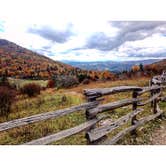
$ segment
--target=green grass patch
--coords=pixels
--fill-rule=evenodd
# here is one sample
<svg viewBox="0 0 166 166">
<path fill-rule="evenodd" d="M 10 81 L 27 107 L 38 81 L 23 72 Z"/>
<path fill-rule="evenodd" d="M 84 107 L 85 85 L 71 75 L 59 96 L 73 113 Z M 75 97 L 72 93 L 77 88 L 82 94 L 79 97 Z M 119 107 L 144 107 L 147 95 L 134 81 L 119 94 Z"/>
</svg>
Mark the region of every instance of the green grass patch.
<svg viewBox="0 0 166 166">
<path fill-rule="evenodd" d="M 25 85 L 25 84 L 34 83 L 38 84 L 42 87 L 46 87 L 48 82 L 48 80 L 35 80 L 21 79 L 8 78 L 9 82 L 10 83 L 16 85 L 17 89 L 19 89 Z"/>
</svg>

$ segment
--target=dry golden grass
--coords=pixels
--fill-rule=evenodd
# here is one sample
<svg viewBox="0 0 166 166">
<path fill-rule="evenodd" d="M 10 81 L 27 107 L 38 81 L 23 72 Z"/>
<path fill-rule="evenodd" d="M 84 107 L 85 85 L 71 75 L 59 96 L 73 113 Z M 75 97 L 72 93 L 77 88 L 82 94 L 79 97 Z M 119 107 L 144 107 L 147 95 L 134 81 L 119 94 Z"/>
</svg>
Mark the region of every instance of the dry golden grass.
<svg viewBox="0 0 166 166">
<path fill-rule="evenodd" d="M 12 108 L 13 110 L 10 114 L 8 118 L 0 117 L 0 122 L 8 121 L 14 119 L 25 117 L 40 113 L 49 111 L 53 111 L 86 102 L 86 100 L 82 93 L 83 89 L 100 88 L 105 88 L 125 85 L 144 86 L 148 86 L 149 82 L 149 78 L 140 78 L 136 79 L 117 81 L 97 82 L 93 82 L 87 85 L 81 85 L 73 88 L 67 89 L 58 89 L 60 90 L 52 89 L 48 89 L 42 92 L 38 97 L 28 98 L 24 96 L 19 96 L 18 98 L 19 100 L 14 104 Z M 47 120 L 43 122 L 40 122 L 33 124 L 12 129 L 0 133 L 0 144 L 20 144 L 48 135 L 55 133 L 59 131 L 73 127 L 86 121 L 85 115 L 85 111 L 83 111 L 78 113 L 74 113 L 63 117 L 52 120 Z M 154 128 L 161 123 L 157 120 L 146 124 L 144 129 L 139 130 L 137 140 L 129 135 L 124 138 L 119 144 L 150 144 L 149 138 Z M 87 143 L 84 132 L 76 135 L 53 143 L 51 144 L 69 144 L 67 145 L 77 144 L 79 145 Z M 114 111 L 108 111 L 108 115 L 113 119 L 116 119 L 132 111 L 130 106 L 128 107 L 121 108 Z M 130 98 L 132 94 L 125 92 L 126 93 L 121 93 L 108 96 L 105 97 L 105 102 L 110 102 L 119 100 L 125 98 Z M 149 104 L 145 108 L 145 112 L 139 115 L 141 117 L 147 115 L 151 113 Z M 111 137 L 126 126 L 124 125 L 119 129 L 108 135 Z M 66 101 L 62 103 L 62 97 L 66 95 Z M 163 109 L 166 106 L 163 102 L 161 105 Z M 130 125 L 129 123 L 126 125 Z"/>
</svg>

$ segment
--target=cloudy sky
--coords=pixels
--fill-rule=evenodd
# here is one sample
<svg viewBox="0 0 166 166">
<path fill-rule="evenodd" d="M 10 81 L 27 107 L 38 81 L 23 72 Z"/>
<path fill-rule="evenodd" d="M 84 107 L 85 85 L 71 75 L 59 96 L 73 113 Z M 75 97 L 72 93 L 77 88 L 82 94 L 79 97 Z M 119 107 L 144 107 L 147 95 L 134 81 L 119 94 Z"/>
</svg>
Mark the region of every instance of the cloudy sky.
<svg viewBox="0 0 166 166">
<path fill-rule="evenodd" d="M 161 59 L 166 57 L 166 21 L 119 21 L 112 21 L 112 14 L 111 16 L 109 1 L 101 0 L 103 1 L 98 1 L 62 0 L 58 1 L 44 0 L 40 1 L 36 0 L 35 1 L 11 0 L 13 1 L 5 0 L 1 2 L 0 17 L 0 38 L 6 39 L 25 47 L 50 57 L 55 60 L 93 61 L 117 60 L 115 61 L 127 60 L 152 59 L 157 58 Z"/>
</svg>

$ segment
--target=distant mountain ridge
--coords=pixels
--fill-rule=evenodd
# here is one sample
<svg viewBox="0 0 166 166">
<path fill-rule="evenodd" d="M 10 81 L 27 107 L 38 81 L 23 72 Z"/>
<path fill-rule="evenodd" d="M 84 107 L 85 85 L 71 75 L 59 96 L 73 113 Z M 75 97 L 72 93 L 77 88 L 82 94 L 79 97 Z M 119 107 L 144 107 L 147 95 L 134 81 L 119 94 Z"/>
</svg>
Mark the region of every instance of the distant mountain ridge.
<svg viewBox="0 0 166 166">
<path fill-rule="evenodd" d="M 94 70 L 101 71 L 108 70 L 115 73 L 120 72 L 126 70 L 130 70 L 132 66 L 141 64 L 145 65 L 154 63 L 158 61 L 159 61 L 161 60 L 153 59 L 148 59 L 150 60 L 146 60 L 130 61 L 121 61 L 123 62 L 119 61 L 120 62 L 114 61 L 103 61 L 89 62 L 85 62 L 69 61 L 62 61 L 65 63 L 71 65 L 75 67 L 78 67 L 85 70 Z"/>
</svg>

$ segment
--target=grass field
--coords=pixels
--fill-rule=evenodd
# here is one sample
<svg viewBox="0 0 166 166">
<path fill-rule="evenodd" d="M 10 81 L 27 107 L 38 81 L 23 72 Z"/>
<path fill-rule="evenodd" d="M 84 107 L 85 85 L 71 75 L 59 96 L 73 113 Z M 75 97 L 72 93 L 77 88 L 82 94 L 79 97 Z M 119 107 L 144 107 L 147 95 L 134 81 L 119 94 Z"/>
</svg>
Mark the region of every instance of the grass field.
<svg viewBox="0 0 166 166">
<path fill-rule="evenodd" d="M 26 84 L 31 83 L 36 83 L 40 85 L 42 87 L 46 87 L 47 86 L 47 82 L 49 81 L 45 80 L 31 80 L 19 79 L 9 78 L 9 82 L 12 84 L 15 84 L 18 89 Z"/>
<path fill-rule="evenodd" d="M 138 80 L 136 79 L 130 80 L 116 81 L 112 82 L 110 81 L 104 82 L 100 82 L 91 83 L 87 85 L 80 85 L 80 86 L 68 89 L 62 89 L 58 90 L 54 89 L 48 89 L 42 92 L 39 96 L 31 98 L 26 97 L 21 95 L 18 97 L 18 101 L 14 103 L 12 107 L 12 111 L 7 118 L 3 117 L 0 117 L 0 122 L 3 122 L 19 118 L 25 117 L 44 112 L 52 111 L 77 105 L 86 101 L 82 93 L 83 89 L 94 88 L 114 87 L 115 86 L 125 85 L 148 86 L 149 82 L 149 78 L 142 78 Z M 21 127 L 8 130 L 0 133 L 0 144 L 20 144 L 48 135 L 58 132 L 58 131 L 73 127 L 86 121 L 85 114 L 85 110 L 81 111 L 83 112 L 75 113 L 52 120 L 48 120 L 41 122 Z M 123 141 L 120 141 L 119 144 L 151 144 L 150 140 L 151 134 L 155 128 L 159 127 L 160 123 L 159 118 L 147 124 L 143 127 L 139 128 L 137 138 L 133 138 L 128 134 Z M 85 134 L 83 131 L 82 133 L 75 135 L 53 143 L 51 144 L 67 144 L 71 145 L 74 144 L 83 145 L 87 143 L 85 138 Z M 122 108 L 107 113 L 114 120 L 126 114 L 131 111 L 131 106 Z M 111 95 L 106 97 L 104 102 L 109 102 L 119 100 L 127 97 L 131 97 L 131 93 L 128 93 L 120 93 L 115 95 Z M 150 114 L 150 106 L 148 105 L 144 107 L 145 111 L 139 115 L 141 117 L 146 114 Z M 32 81 L 29 80 L 10 80 L 13 81 L 17 81 L 20 87 L 21 86 Z M 46 81 L 36 81 L 45 87 Z M 161 103 L 162 109 L 166 108 L 166 103 Z M 119 131 L 119 129 L 108 135 L 111 136 Z M 125 124 L 121 129 L 125 127 L 130 124 Z"/>
</svg>

